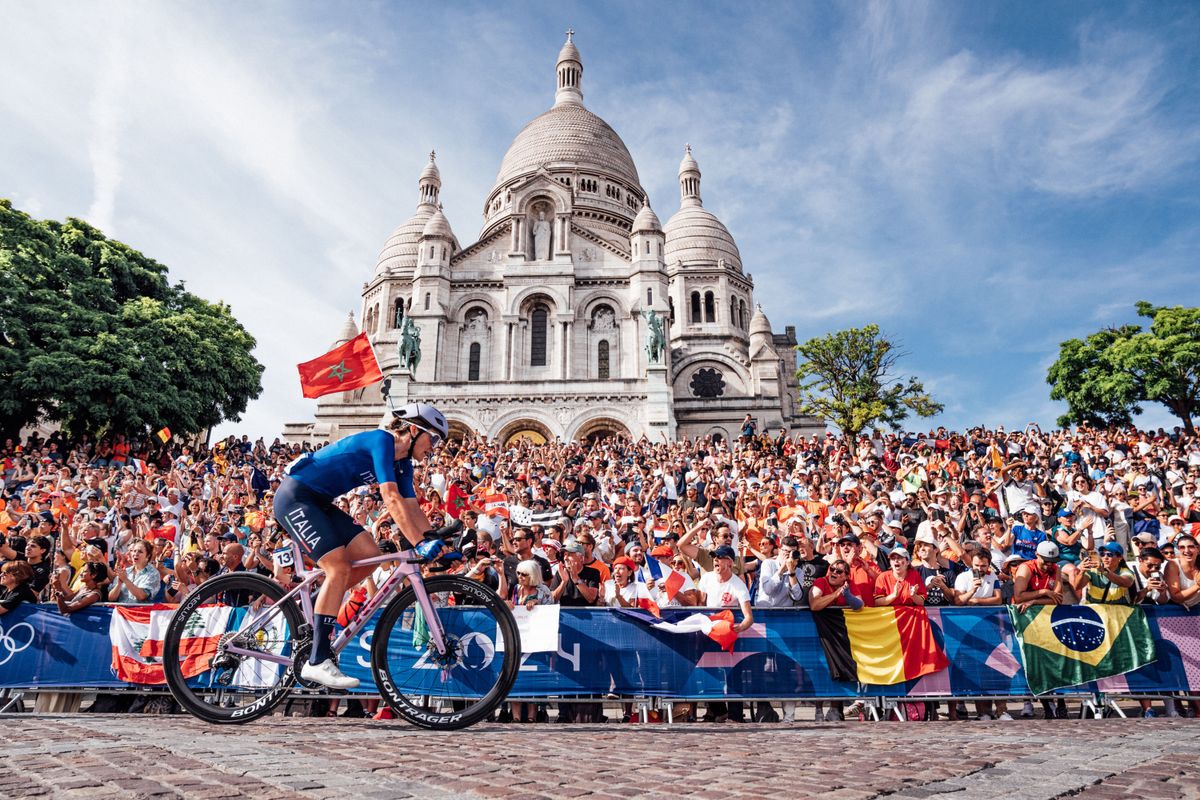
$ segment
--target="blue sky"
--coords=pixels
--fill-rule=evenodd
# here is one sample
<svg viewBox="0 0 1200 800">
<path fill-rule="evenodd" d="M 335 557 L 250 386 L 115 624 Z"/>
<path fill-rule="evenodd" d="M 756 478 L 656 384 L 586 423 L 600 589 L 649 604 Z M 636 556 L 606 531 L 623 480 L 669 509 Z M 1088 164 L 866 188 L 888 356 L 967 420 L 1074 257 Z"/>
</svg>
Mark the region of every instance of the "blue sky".
<svg viewBox="0 0 1200 800">
<path fill-rule="evenodd" d="M 665 221 L 678 207 L 676 173 L 684 142 L 690 142 L 702 169 L 704 203 L 730 227 L 773 327 L 795 325 L 800 339 L 875 321 L 910 352 L 902 367 L 920 377 L 947 409 L 932 425 L 1052 423 L 1061 409 L 1049 400 L 1044 376 L 1061 340 L 1132 320 L 1134 300 L 1200 306 L 1200 7 L 1193 3 L 764 3 L 205 3 L 31 3 L 0 0 L 0 45 L 10 72 L 0 95 L 0 194 L 40 218 L 82 217 L 171 267 L 171 274 L 208 299 L 224 299 L 259 341 L 257 356 L 266 366 L 263 395 L 233 429 L 273 437 L 285 421 L 309 419 L 315 404 L 300 397 L 294 365 L 324 351 L 354 308 L 386 237 L 416 206 L 416 179 L 432 147 L 439 151 L 445 211 L 464 245 L 480 232 L 482 204 L 509 143 L 523 125 L 553 102 L 555 56 L 570 25 L 584 60 L 584 101 L 623 136 L 658 215 Z M 1172 424 L 1157 407 L 1144 416 L 1145 424 Z"/>
</svg>

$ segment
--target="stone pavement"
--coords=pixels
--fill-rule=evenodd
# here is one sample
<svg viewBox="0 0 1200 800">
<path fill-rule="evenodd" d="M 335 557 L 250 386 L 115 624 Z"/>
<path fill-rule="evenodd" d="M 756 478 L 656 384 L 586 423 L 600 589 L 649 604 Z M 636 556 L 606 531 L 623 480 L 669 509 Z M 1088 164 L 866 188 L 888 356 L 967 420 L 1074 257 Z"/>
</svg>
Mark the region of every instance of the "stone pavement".
<svg viewBox="0 0 1200 800">
<path fill-rule="evenodd" d="M 113 715 L 34 716 L 23 714 L 0 716 L 0 797 L 129 798 L 135 797 L 232 798 L 506 798 L 673 798 L 693 794 L 707 798 L 748 797 L 867 799 L 876 797 L 919 798 L 945 796 L 950 800 L 1036 800 L 1072 796 L 1095 800 L 1114 798 L 1200 798 L 1200 720 L 1087 720 L 939 723 L 875 723 L 768 725 L 482 725 L 456 733 L 431 733 L 397 722 L 277 717 L 240 727 L 215 727 L 181 716 Z"/>
</svg>

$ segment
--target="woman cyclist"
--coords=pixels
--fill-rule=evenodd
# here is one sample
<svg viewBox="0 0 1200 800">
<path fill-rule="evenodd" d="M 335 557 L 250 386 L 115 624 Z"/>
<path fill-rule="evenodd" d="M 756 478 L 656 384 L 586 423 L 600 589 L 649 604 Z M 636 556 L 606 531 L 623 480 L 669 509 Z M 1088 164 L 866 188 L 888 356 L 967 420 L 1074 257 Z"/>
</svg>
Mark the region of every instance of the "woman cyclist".
<svg viewBox="0 0 1200 800">
<path fill-rule="evenodd" d="M 413 459 L 422 460 L 449 434 L 446 419 L 435 407 L 422 403 L 414 403 L 386 413 L 381 428 L 352 435 L 314 453 L 308 453 L 291 464 L 274 500 L 274 515 L 307 556 L 325 572 L 325 579 L 315 601 L 313 643 L 308 663 L 301 670 L 300 678 L 337 689 L 357 688 L 359 681 L 343 673 L 332 658 L 331 642 L 338 612 L 346 591 L 373 572 L 375 565 L 352 568 L 350 563 L 382 554 L 372 535 L 334 504 L 334 498 L 363 485 L 378 484 L 385 506 L 411 546 L 420 545 L 431 526 L 416 497 L 413 485 Z M 431 539 L 419 553 L 428 558 L 441 547 L 441 541 Z"/>
</svg>

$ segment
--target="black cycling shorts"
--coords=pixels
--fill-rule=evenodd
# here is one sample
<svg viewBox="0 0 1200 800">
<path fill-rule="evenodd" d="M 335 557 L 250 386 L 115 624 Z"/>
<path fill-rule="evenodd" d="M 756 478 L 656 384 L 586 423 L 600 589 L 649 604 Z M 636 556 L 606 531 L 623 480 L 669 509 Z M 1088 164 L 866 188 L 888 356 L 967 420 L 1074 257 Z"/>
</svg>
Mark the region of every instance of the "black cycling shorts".
<svg viewBox="0 0 1200 800">
<path fill-rule="evenodd" d="M 315 562 L 333 550 L 349 545 L 364 529 L 347 514 L 333 504 L 332 499 L 313 490 L 291 477 L 285 477 L 274 498 L 274 514 L 280 524 L 298 544 L 305 555 Z"/>
</svg>

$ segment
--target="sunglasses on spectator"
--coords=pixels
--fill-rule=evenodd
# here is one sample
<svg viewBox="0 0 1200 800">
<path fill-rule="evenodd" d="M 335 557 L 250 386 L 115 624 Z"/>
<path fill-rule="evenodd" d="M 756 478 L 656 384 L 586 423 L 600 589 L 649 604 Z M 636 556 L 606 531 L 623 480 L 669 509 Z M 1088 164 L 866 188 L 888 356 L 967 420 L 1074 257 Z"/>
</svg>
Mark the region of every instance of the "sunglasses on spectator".
<svg viewBox="0 0 1200 800">
<path fill-rule="evenodd" d="M 840 569 L 833 569 L 829 570 L 829 575 L 843 575 L 847 574 L 847 571 L 839 568 Z"/>
</svg>

